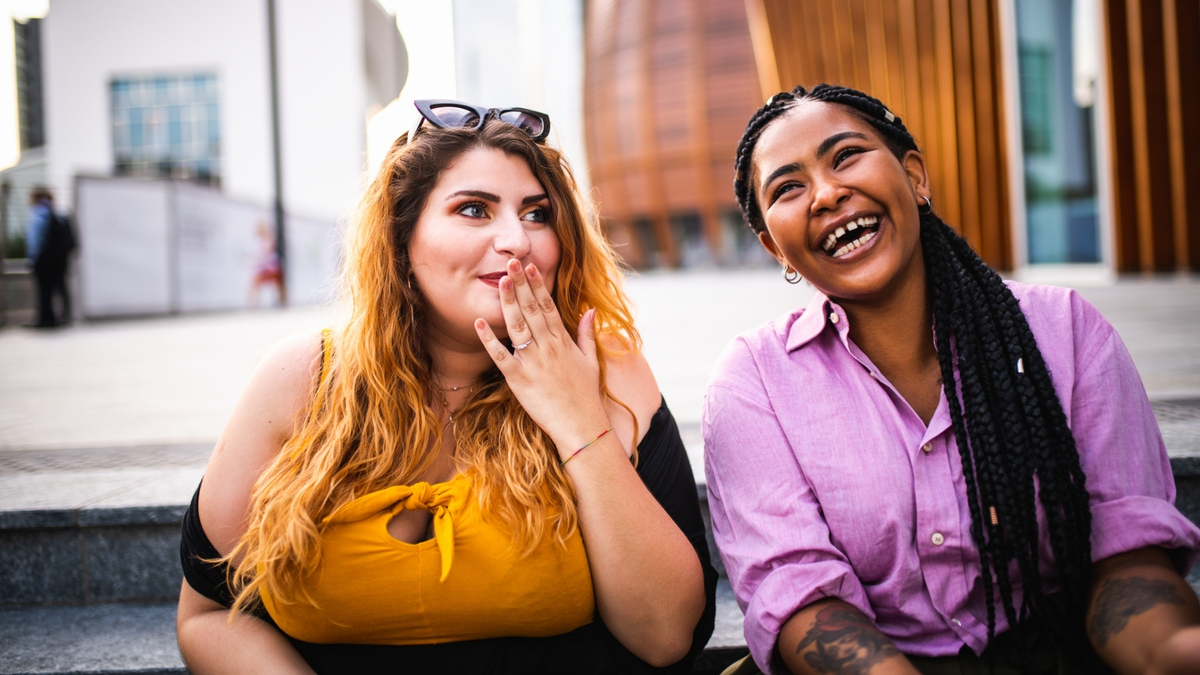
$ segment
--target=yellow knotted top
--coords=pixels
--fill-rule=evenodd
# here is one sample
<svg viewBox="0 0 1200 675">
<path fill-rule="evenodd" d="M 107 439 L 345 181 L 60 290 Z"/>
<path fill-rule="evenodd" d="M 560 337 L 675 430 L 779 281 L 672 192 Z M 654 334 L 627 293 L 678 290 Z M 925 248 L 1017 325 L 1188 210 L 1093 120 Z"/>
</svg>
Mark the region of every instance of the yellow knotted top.
<svg viewBox="0 0 1200 675">
<path fill-rule="evenodd" d="M 444 483 L 392 486 L 360 497 L 337 509 L 320 523 L 321 558 L 315 570 L 301 581 L 304 593 L 289 592 L 290 603 L 279 602 L 265 588 L 262 595 L 265 608 L 284 633 L 309 643 L 424 644 L 499 637 L 543 637 L 565 633 L 591 622 L 595 610 L 592 583 L 585 550 L 578 530 L 562 546 L 548 532 L 534 550 L 524 557 L 513 545 L 511 533 L 496 519 L 485 518 L 472 495 L 469 476 L 460 475 Z M 433 539 L 413 544 L 395 539 L 386 527 L 403 510 L 427 510 L 433 514 Z M 299 600 L 307 594 L 315 603 Z"/>
<path fill-rule="evenodd" d="M 454 527 L 449 508 L 453 495 L 452 487 L 457 477 L 450 482 L 433 484 L 424 481 L 411 486 L 395 486 L 363 496 L 339 508 L 323 520 L 323 524 L 338 523 L 355 523 L 375 515 L 384 509 L 394 517 L 402 510 L 429 510 L 433 515 L 434 538 L 440 551 L 441 559 L 441 574 L 438 582 L 445 582 L 452 566 L 454 553 Z"/>
</svg>

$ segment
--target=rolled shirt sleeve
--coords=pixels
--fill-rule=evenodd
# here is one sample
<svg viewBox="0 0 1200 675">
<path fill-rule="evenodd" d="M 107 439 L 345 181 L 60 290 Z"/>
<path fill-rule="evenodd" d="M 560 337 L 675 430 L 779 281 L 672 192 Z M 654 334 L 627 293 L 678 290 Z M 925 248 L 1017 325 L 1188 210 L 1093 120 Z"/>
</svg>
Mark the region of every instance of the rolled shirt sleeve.
<svg viewBox="0 0 1200 675">
<path fill-rule="evenodd" d="M 1114 329 L 1087 301 L 1071 291 L 1071 310 L 1076 329 L 1074 382 L 1055 382 L 1062 401 L 1070 400 L 1069 419 L 1078 448 L 1090 498 L 1092 517 L 1092 556 L 1095 561 L 1150 545 L 1174 551 L 1185 575 L 1200 554 L 1200 530 L 1174 507 L 1175 487 L 1169 459 L 1147 395 L 1130 354 Z"/>
<path fill-rule="evenodd" d="M 754 370 L 753 356 L 740 340 L 731 345 L 706 396 L 703 415 L 706 478 L 715 540 L 745 618 L 745 637 L 755 661 L 769 672 L 773 672 L 773 653 L 781 628 L 796 611 L 821 598 L 836 597 L 853 605 L 871 619 L 875 617 L 863 587 L 847 559 L 834 544 L 814 494 L 799 465 Z"/>
</svg>

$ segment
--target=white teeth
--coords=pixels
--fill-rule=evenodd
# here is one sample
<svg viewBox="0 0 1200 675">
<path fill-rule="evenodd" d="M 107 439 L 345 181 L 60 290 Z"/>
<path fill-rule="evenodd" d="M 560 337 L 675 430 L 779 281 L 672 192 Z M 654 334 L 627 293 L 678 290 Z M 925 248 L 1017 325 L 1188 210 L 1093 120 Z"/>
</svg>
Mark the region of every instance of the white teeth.
<svg viewBox="0 0 1200 675">
<path fill-rule="evenodd" d="M 875 232 L 868 232 L 858 239 L 845 245 L 832 254 L 832 257 L 837 258 L 851 252 L 864 245 L 875 237 Z"/>
<path fill-rule="evenodd" d="M 869 241 L 874 236 L 874 232 L 867 233 L 855 241 L 849 243 L 834 251 L 838 239 L 848 232 L 853 232 L 860 228 L 864 228 L 876 225 L 879 219 L 874 216 L 866 216 L 847 223 L 844 227 L 840 227 L 828 235 L 820 248 L 827 253 L 834 252 L 829 255 L 833 257 L 839 257 L 856 249 Z"/>
</svg>

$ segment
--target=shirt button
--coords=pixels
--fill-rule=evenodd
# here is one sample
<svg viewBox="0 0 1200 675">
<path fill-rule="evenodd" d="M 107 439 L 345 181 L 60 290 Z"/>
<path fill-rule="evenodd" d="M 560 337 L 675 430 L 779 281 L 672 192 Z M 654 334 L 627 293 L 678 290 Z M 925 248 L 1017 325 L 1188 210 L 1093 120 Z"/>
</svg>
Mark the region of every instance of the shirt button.
<svg viewBox="0 0 1200 675">
<path fill-rule="evenodd" d="M 838 314 L 835 312 L 831 312 L 829 316 L 829 318 L 832 323 L 836 324 L 840 321 Z"/>
<path fill-rule="evenodd" d="M 870 376 L 874 379 L 878 381 L 878 377 L 875 372 L 870 372 Z"/>
<path fill-rule="evenodd" d="M 926 443 L 921 448 L 923 452 L 927 454 L 931 452 L 933 448 L 931 444 L 932 443 Z"/>
<path fill-rule="evenodd" d="M 944 542 L 944 536 L 939 532 L 934 532 L 931 538 L 931 542 L 936 546 L 941 546 Z"/>
<path fill-rule="evenodd" d="M 957 626 L 961 627 L 962 623 L 957 619 L 952 617 L 951 622 L 953 623 Z"/>
</svg>

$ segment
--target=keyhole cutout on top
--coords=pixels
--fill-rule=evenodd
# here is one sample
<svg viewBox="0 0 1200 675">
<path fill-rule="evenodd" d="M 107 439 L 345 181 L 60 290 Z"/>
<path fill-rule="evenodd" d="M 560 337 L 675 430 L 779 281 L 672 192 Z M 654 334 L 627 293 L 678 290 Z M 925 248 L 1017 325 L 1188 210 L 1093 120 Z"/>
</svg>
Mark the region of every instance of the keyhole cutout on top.
<svg viewBox="0 0 1200 675">
<path fill-rule="evenodd" d="M 388 534 L 396 540 L 411 544 L 417 544 L 434 538 L 433 527 L 433 515 L 430 511 L 422 510 L 403 510 L 398 513 L 388 522 L 387 527 Z"/>
</svg>

